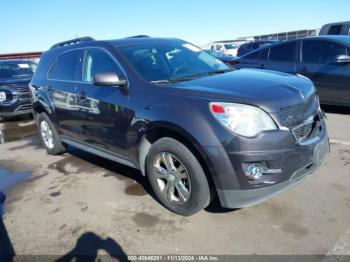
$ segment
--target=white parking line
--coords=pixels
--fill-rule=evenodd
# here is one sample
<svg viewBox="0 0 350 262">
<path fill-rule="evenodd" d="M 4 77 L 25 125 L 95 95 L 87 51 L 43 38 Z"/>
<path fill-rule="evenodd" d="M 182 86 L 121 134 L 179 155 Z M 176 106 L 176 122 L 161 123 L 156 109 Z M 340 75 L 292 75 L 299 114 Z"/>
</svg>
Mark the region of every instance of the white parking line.
<svg viewBox="0 0 350 262">
<path fill-rule="evenodd" d="M 343 256 L 348 255 L 346 256 L 350 255 L 350 230 L 347 230 L 343 236 L 338 240 L 333 248 L 326 254 L 329 255 L 341 255 Z"/>
<path fill-rule="evenodd" d="M 350 146 L 350 142 L 346 141 L 338 140 L 334 139 L 330 139 L 330 143 L 333 144 L 339 144 L 343 145 Z"/>
</svg>

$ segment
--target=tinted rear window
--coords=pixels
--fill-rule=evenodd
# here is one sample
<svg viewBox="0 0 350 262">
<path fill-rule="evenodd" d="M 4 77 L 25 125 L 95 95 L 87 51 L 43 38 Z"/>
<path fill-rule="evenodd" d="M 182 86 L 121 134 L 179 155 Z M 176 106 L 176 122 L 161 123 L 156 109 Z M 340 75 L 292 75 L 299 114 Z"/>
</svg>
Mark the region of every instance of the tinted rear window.
<svg viewBox="0 0 350 262">
<path fill-rule="evenodd" d="M 276 46 L 270 48 L 270 57 L 269 55 L 270 61 L 286 62 L 290 62 L 294 61 L 295 57 L 296 47 L 296 42 L 292 42 L 294 43 L 289 43 Z"/>
<path fill-rule="evenodd" d="M 80 50 L 76 50 L 74 51 L 70 51 L 59 56 L 56 62 L 51 69 L 49 73 L 49 77 L 50 79 L 54 79 L 72 81 L 76 80 L 76 71 L 78 62 L 80 58 Z"/>
</svg>

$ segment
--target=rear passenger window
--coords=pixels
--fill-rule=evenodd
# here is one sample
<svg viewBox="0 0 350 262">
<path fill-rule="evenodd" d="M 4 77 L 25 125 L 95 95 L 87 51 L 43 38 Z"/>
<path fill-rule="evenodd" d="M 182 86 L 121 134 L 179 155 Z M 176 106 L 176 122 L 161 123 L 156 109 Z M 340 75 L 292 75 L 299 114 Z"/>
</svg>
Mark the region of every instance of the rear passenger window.
<svg viewBox="0 0 350 262">
<path fill-rule="evenodd" d="M 331 26 L 328 32 L 328 35 L 340 35 L 342 30 L 342 25 L 334 25 L 332 26 Z"/>
<path fill-rule="evenodd" d="M 270 49 L 268 48 L 266 49 L 264 49 L 259 52 L 259 60 L 268 60 L 269 55 L 269 51 Z"/>
<path fill-rule="evenodd" d="M 123 76 L 121 70 L 111 56 L 109 55 L 104 51 L 100 49 L 96 48 L 90 48 L 85 51 L 83 67 L 82 76 L 82 80 L 85 82 L 92 82 L 93 78 L 96 74 L 103 73 L 109 73 L 113 72 L 116 73 L 119 77 Z"/>
<path fill-rule="evenodd" d="M 258 56 L 259 52 L 253 52 L 249 54 L 244 57 L 245 59 L 254 60 L 258 58 Z"/>
<path fill-rule="evenodd" d="M 49 73 L 49 79 L 53 79 L 62 80 L 72 81 L 76 80 L 76 71 L 79 59 L 80 59 L 80 51 L 78 50 L 74 50 L 76 51 L 71 51 L 63 54 L 59 56 Z"/>
<path fill-rule="evenodd" d="M 303 44 L 303 62 L 305 63 L 324 64 L 328 64 L 334 61 L 337 56 L 347 54 L 347 50 L 346 47 L 336 44 L 330 42 L 320 41 L 304 41 Z"/>
<path fill-rule="evenodd" d="M 285 62 L 291 62 L 295 60 L 296 46 L 296 42 L 294 42 L 292 43 L 282 44 L 277 46 L 271 47 L 270 50 L 270 56 L 269 54 L 270 61 Z"/>
</svg>

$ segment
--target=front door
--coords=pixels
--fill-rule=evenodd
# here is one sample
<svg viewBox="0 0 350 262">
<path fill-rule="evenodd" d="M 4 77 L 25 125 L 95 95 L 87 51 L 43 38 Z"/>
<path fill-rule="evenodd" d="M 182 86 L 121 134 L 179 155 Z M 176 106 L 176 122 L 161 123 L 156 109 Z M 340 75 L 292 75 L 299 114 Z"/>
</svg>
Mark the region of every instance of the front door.
<svg viewBox="0 0 350 262">
<path fill-rule="evenodd" d="M 332 42 L 311 40 L 304 40 L 302 44 L 302 60 L 298 67 L 299 73 L 311 79 L 315 85 L 318 91 L 321 100 L 326 103 L 350 103 L 350 64 L 337 64 L 335 61 L 337 56 L 348 54 L 349 50 L 344 46 Z"/>
<path fill-rule="evenodd" d="M 87 48 L 84 52 L 82 75 L 82 81 L 78 85 L 76 91 L 78 114 L 81 129 L 81 133 L 84 141 L 94 146 L 114 152 L 120 155 L 128 155 L 129 144 L 128 133 L 131 122 L 134 116 L 134 112 L 130 106 L 131 104 L 128 90 L 115 86 L 98 86 L 93 84 L 93 79 L 95 75 L 100 73 L 115 72 L 121 79 L 125 79 L 125 75 L 122 71 L 116 60 L 105 50 L 100 48 Z"/>
</svg>

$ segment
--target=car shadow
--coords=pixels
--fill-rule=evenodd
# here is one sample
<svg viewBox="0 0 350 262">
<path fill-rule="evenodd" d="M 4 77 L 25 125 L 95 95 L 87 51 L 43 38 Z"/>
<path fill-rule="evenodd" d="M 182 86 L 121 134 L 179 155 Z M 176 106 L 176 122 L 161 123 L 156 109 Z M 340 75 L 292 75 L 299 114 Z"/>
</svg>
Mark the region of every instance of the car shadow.
<svg viewBox="0 0 350 262">
<path fill-rule="evenodd" d="M 8 234 L 7 230 L 3 221 L 3 205 L 5 201 L 6 197 L 5 196 L 1 191 L 0 194 L 0 260 L 5 262 L 9 261 L 13 261 L 14 255 L 15 257 L 15 252 L 12 244 Z"/>
<path fill-rule="evenodd" d="M 337 114 L 350 115 L 350 107 L 341 106 L 325 105 L 321 105 L 322 110 L 326 113 L 333 113 Z"/>
<path fill-rule="evenodd" d="M 204 210 L 209 213 L 219 214 L 224 213 L 229 213 L 234 212 L 239 210 L 241 209 L 235 209 L 225 208 L 221 206 L 220 201 L 217 195 L 215 197 L 208 207 L 207 206 Z"/>
<path fill-rule="evenodd" d="M 86 161 L 97 166 L 105 169 L 111 172 L 117 176 L 122 176 L 133 180 L 143 187 L 146 193 L 150 195 L 156 202 L 163 206 L 157 198 L 154 193 L 148 181 L 147 177 L 143 176 L 139 170 L 132 168 L 98 156 L 69 145 L 67 148 L 67 152 L 75 157 Z M 240 209 L 231 209 L 222 207 L 219 200 L 218 196 L 215 196 L 213 200 L 209 206 L 205 208 L 205 211 L 211 213 L 226 213 L 233 212 Z"/>
<path fill-rule="evenodd" d="M 66 254 L 54 261 L 57 262 L 67 262 L 74 261 L 78 262 L 83 261 L 81 262 L 97 261 L 98 256 L 101 256 L 97 253 L 103 250 L 110 256 L 118 261 L 125 262 L 123 261 L 128 261 L 128 257 L 120 245 L 113 239 L 108 237 L 109 238 L 104 239 L 92 232 L 86 232 L 81 235 L 78 239 L 74 248 Z"/>
<path fill-rule="evenodd" d="M 155 196 L 146 177 L 142 175 L 142 173 L 138 170 L 118 163 L 96 155 L 90 153 L 69 145 L 67 148 L 67 152 L 75 157 L 86 161 L 92 164 L 105 169 L 109 171 L 117 177 L 121 176 L 133 180 L 143 187 L 143 189 L 156 200 Z"/>
</svg>

